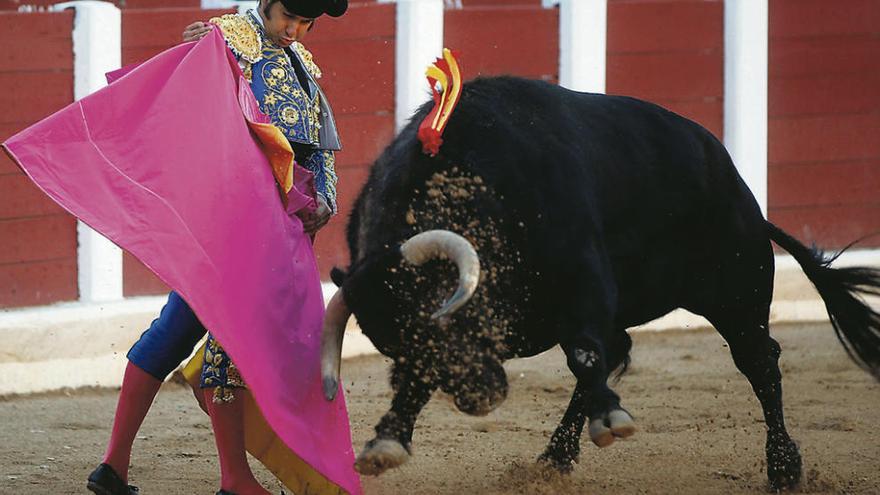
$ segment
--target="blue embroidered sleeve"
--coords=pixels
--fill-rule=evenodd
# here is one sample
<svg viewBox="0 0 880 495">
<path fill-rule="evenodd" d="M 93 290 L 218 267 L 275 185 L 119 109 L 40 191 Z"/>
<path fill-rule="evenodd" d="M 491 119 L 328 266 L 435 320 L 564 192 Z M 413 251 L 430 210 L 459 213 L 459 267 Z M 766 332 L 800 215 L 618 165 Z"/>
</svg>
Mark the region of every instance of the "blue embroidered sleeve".
<svg viewBox="0 0 880 495">
<path fill-rule="evenodd" d="M 324 197 L 333 214 L 337 213 L 336 191 L 337 177 L 335 170 L 335 157 L 333 151 L 319 150 L 314 152 L 308 157 L 303 166 L 315 175 L 315 186 L 318 193 Z"/>
</svg>

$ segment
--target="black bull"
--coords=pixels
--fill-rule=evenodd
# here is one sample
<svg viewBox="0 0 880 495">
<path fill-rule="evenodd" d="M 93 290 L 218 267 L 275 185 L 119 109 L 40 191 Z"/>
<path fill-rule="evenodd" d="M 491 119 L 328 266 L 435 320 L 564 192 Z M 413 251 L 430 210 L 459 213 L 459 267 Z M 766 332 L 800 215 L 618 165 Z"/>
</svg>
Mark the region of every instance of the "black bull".
<svg viewBox="0 0 880 495">
<path fill-rule="evenodd" d="M 633 421 L 607 383 L 610 372 L 627 368 L 631 341 L 625 330 L 682 307 L 709 320 L 728 343 L 737 368 L 747 377 L 762 406 L 768 431 L 766 449 L 769 481 L 774 488 L 796 485 L 801 473 L 801 458 L 784 425 L 778 343 L 767 332 L 774 271 L 772 240 L 796 258 L 826 303 L 838 337 L 855 360 L 877 378 L 880 362 L 880 316 L 861 301 L 858 293 L 879 294 L 880 271 L 869 268 L 832 269 L 822 253 L 810 250 L 765 219 L 722 144 L 701 126 L 655 105 L 631 98 L 578 93 L 540 82 L 511 78 L 489 78 L 468 83 L 446 129 L 438 157 L 423 155 L 415 130 L 430 108 L 426 104 L 377 160 L 357 200 L 347 229 L 351 266 L 331 274 L 341 290 L 330 303 L 324 329 L 323 368 L 326 394 L 331 400 L 337 390 L 342 331 L 351 312 L 379 351 L 395 360 L 390 377 L 395 397 L 355 465 L 364 474 L 378 474 L 407 460 L 415 419 L 437 388 L 452 395 L 460 411 L 485 415 L 505 399 L 508 384 L 501 363 L 508 358 L 535 355 L 559 343 L 577 382 L 570 404 L 540 459 L 565 472 L 579 456 L 579 440 L 586 421 L 591 439 L 601 447 L 635 432 Z M 441 310 L 434 312 L 457 285 L 458 289 Z"/>
</svg>

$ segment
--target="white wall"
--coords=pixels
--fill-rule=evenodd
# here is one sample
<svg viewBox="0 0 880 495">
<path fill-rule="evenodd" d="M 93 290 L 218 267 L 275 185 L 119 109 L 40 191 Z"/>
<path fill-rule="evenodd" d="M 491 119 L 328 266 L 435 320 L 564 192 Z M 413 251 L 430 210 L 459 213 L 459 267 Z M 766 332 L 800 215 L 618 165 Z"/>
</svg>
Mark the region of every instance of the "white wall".
<svg viewBox="0 0 880 495">
<path fill-rule="evenodd" d="M 109 2 L 85 0 L 58 4 L 52 7 L 56 10 L 74 9 L 73 47 L 74 57 L 74 98 L 78 100 L 108 85 L 104 74 L 121 67 L 121 11 Z M 122 251 L 111 242 L 83 223 L 77 221 L 78 253 L 78 285 L 80 301 L 93 302 L 120 300 L 123 296 Z"/>
<path fill-rule="evenodd" d="M 551 3 L 558 3 L 560 9 L 559 18 L 559 82 L 561 86 L 577 91 L 600 93 L 604 93 L 606 89 L 607 13 L 607 0 L 554 0 L 550 2 L 545 1 L 545 6 Z"/>
<path fill-rule="evenodd" d="M 729 0 L 724 2 L 724 41 L 725 45 L 724 68 L 724 141 L 741 175 L 754 194 L 766 218 L 767 212 L 768 95 L 768 39 L 769 35 L 768 0 Z"/>
<path fill-rule="evenodd" d="M 395 99 L 395 126 L 398 131 L 403 127 L 420 105 L 430 99 L 430 91 L 424 74 L 427 67 L 442 55 L 444 22 L 444 0 L 380 0 L 380 3 L 396 3 L 396 29 L 397 35 L 395 61 L 396 66 L 395 77 L 396 90 Z"/>
</svg>

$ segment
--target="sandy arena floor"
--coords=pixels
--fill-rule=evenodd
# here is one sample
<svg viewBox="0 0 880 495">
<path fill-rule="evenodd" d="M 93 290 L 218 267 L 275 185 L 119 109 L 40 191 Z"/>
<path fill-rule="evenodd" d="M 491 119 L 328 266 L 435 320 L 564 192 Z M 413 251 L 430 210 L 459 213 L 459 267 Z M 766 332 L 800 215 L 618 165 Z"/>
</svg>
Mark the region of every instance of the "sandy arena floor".
<svg viewBox="0 0 880 495">
<path fill-rule="evenodd" d="M 558 349 L 535 358 L 508 363 L 511 391 L 508 401 L 488 417 L 474 418 L 457 413 L 449 399 L 437 395 L 420 417 L 414 437 L 415 457 L 404 467 L 376 478 L 363 479 L 366 494 L 636 494 L 714 494 L 763 493 L 768 491 L 764 471 L 764 427 L 760 409 L 745 379 L 735 370 L 723 341 L 712 331 L 636 334 L 632 369 L 616 388 L 641 427 L 635 437 L 601 451 L 584 438 L 580 464 L 571 476 L 548 476 L 535 467 L 534 459 L 542 452 L 568 401 L 574 382 Z M 790 433 L 799 442 L 804 461 L 803 493 L 880 494 L 880 386 L 848 360 L 828 324 L 775 328 L 773 334 L 782 345 L 786 411 Z M 85 494 L 84 480 L 103 452 L 115 406 L 116 390 L 78 390 L 67 393 L 0 399 L 0 494 Z M 170 383 L 162 390 L 136 444 L 130 480 L 146 494 L 213 494 L 218 486 L 218 467 L 208 419 L 197 407 L 188 389 Z M 356 450 L 371 436 L 373 426 L 388 407 L 387 361 L 378 356 L 345 361 L 344 368 Z M 274 490 L 279 486 L 270 475 L 261 470 L 258 477 Z"/>
</svg>

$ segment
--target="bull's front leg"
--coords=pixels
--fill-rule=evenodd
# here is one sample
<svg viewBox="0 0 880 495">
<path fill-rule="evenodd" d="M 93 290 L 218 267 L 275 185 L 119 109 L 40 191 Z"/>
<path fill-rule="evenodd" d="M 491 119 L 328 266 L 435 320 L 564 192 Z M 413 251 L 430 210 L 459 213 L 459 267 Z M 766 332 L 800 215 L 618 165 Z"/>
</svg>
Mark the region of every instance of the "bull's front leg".
<svg viewBox="0 0 880 495">
<path fill-rule="evenodd" d="M 571 471 L 574 463 L 578 461 L 580 450 L 580 440 L 586 416 L 586 406 L 587 388 L 579 383 L 576 387 L 568 407 L 559 425 L 555 431 L 544 453 L 539 457 L 539 461 L 543 462 L 560 471 L 566 473 Z"/>
<path fill-rule="evenodd" d="M 592 441 L 599 447 L 605 447 L 613 443 L 615 439 L 629 437 L 635 432 L 635 425 L 631 415 L 620 406 L 620 397 L 607 386 L 608 371 L 603 348 L 596 339 L 582 335 L 561 344 L 567 358 L 568 366 L 578 381 L 569 405 L 547 448 L 539 460 L 563 472 L 570 472 L 574 463 L 578 461 L 580 450 L 580 439 L 586 419 L 589 418 L 589 434 Z"/>
<path fill-rule="evenodd" d="M 430 399 L 436 388 L 436 384 L 424 381 L 409 366 L 395 365 L 392 374 L 392 384 L 394 392 L 391 408 L 381 419 L 375 428 L 376 436 L 367 442 L 355 463 L 355 468 L 359 473 L 367 475 L 378 475 L 387 470 L 401 465 L 408 460 L 412 452 L 412 436 L 415 422 L 420 412 Z"/>
</svg>

